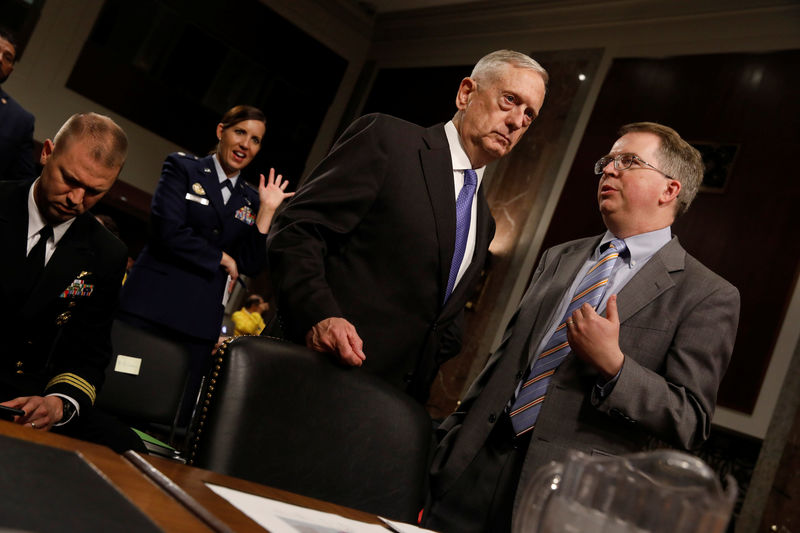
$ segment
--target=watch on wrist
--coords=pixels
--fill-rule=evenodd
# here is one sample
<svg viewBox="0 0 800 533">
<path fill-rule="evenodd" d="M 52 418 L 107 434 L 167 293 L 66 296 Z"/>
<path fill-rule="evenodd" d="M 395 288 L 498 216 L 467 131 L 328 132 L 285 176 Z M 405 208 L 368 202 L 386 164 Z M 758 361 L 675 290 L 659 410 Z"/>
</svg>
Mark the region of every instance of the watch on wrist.
<svg viewBox="0 0 800 533">
<path fill-rule="evenodd" d="M 70 401 L 65 398 L 59 396 L 62 402 L 62 417 L 59 423 L 68 421 L 72 418 L 75 413 L 75 408 L 71 401 Z"/>
</svg>

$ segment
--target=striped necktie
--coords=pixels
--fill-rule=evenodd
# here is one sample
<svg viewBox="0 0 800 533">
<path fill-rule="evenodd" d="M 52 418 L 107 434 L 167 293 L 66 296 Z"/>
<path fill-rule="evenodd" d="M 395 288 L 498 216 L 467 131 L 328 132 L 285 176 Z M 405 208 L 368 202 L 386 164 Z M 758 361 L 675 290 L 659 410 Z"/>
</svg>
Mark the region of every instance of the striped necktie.
<svg viewBox="0 0 800 533">
<path fill-rule="evenodd" d="M 626 246 L 623 240 L 613 240 L 607 245 L 596 264 L 591 267 L 579 284 L 558 326 L 548 341 L 540 355 L 535 358 L 523 382 L 521 389 L 509 409 L 512 425 L 517 436 L 521 435 L 533 429 L 546 394 L 547 387 L 556 370 L 570 352 L 567 336 L 566 322 L 571 316 L 573 312 L 586 302 L 596 309 L 603 297 L 609 277 L 619 256 L 625 252 Z"/>
</svg>

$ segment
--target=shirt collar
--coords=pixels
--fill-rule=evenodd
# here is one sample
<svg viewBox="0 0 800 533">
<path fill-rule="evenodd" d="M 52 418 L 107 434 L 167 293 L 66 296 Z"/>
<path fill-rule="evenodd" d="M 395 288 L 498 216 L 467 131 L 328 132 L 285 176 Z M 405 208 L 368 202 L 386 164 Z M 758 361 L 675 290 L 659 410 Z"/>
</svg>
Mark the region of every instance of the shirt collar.
<svg viewBox="0 0 800 533">
<path fill-rule="evenodd" d="M 653 231 L 636 235 L 623 239 L 629 252 L 624 258 L 625 262 L 630 265 L 634 265 L 648 260 L 660 249 L 672 239 L 671 226 L 666 227 Z M 607 230 L 602 239 L 595 253 L 599 253 L 599 249 L 602 245 L 617 238 L 611 232 Z"/>
<path fill-rule="evenodd" d="M 240 172 L 235 173 L 232 177 L 228 178 L 220 164 L 216 152 L 212 156 L 217 174 L 218 180 L 221 185 L 226 179 L 230 179 L 232 187 L 236 187 L 238 179 Z"/>
<path fill-rule="evenodd" d="M 27 238 L 29 239 L 39 232 L 46 224 L 46 221 L 41 214 L 36 204 L 34 196 L 34 188 L 41 178 L 37 178 L 31 186 L 29 190 L 27 206 L 28 210 L 28 229 Z M 74 221 L 74 217 L 57 225 L 52 226 L 53 232 L 54 245 L 57 245 L 60 240 Z"/>
<path fill-rule="evenodd" d="M 462 145 L 460 137 L 456 128 L 452 120 L 445 124 L 444 128 L 450 150 L 452 166 L 453 170 L 462 172 L 466 169 L 472 168 L 471 162 Z M 475 169 L 477 175 L 478 183 L 476 190 L 480 187 L 481 182 L 486 166 Z"/>
</svg>

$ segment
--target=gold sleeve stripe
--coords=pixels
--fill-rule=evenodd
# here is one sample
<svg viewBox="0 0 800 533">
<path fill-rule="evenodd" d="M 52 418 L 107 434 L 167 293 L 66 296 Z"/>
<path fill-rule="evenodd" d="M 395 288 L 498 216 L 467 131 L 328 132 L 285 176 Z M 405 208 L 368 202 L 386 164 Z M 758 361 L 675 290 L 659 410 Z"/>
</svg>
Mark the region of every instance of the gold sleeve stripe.
<svg viewBox="0 0 800 533">
<path fill-rule="evenodd" d="M 52 378 L 47 384 L 46 389 L 48 389 L 57 384 L 64 383 L 72 386 L 78 389 L 89 397 L 91 403 L 94 404 L 96 397 L 96 388 L 84 379 L 77 375 L 72 373 L 63 373 Z"/>
</svg>

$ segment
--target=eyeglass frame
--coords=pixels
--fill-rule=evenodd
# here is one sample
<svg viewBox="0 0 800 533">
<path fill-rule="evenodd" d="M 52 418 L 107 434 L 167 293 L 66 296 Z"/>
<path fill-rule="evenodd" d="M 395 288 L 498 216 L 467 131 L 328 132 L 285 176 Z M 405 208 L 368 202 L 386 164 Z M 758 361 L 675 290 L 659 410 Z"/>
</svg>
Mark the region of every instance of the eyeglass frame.
<svg viewBox="0 0 800 533">
<path fill-rule="evenodd" d="M 615 156 L 607 155 L 602 157 L 595 163 L 594 172 L 597 175 L 602 175 L 606 166 L 613 161 L 615 169 L 619 171 L 630 169 L 634 160 L 645 166 L 660 173 L 666 178 L 672 180 L 673 178 L 651 164 L 645 161 L 637 155 L 632 153 L 622 153 Z M 624 157 L 631 157 L 630 165 L 622 166 L 621 159 Z"/>
</svg>

